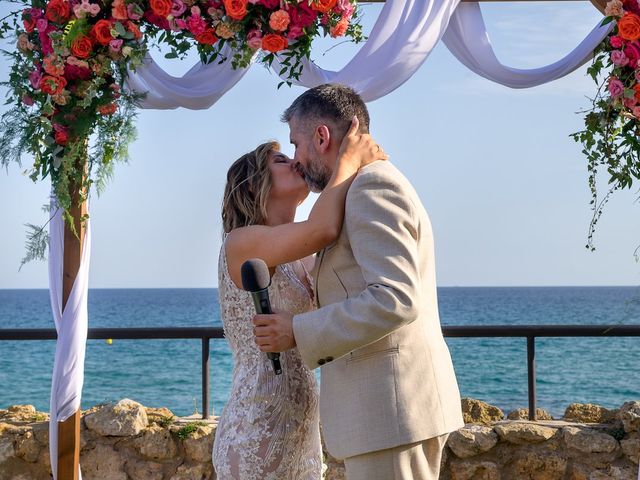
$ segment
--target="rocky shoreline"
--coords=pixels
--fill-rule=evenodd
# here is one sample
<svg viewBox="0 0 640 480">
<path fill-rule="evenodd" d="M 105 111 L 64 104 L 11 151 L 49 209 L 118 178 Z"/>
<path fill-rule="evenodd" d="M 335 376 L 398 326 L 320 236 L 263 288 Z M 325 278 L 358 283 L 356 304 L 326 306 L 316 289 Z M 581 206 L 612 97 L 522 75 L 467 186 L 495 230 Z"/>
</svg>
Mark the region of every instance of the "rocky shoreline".
<svg viewBox="0 0 640 480">
<path fill-rule="evenodd" d="M 538 422 L 528 422 L 526 409 L 515 410 L 506 415 L 498 408 L 477 400 L 463 398 L 463 413 L 466 425 L 449 437 L 443 460 L 441 480 L 637 480 L 640 451 L 640 401 L 627 402 L 618 409 L 612 410 L 589 404 L 570 404 L 562 419 L 554 419 L 542 409 L 537 412 Z M 81 463 L 84 480 L 211 480 L 215 478 L 211 462 L 211 453 L 216 425 L 215 420 L 205 421 L 194 418 L 179 418 L 166 408 L 148 408 L 127 398 L 117 403 L 97 406 L 83 412 L 81 430 Z M 26 405 L 0 410 L 0 480 L 47 480 L 51 478 L 48 444 L 48 415 Z M 327 456 L 326 480 L 344 480 L 342 463 Z"/>
</svg>

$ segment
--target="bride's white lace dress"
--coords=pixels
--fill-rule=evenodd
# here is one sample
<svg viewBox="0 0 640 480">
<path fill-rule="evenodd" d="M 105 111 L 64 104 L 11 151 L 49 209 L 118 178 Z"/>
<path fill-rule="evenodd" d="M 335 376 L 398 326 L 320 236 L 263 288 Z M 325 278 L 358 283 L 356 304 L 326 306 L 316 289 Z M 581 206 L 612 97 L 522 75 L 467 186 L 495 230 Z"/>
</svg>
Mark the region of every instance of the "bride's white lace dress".
<svg viewBox="0 0 640 480">
<path fill-rule="evenodd" d="M 221 316 L 226 337 L 233 353 L 234 366 L 232 388 L 229 400 L 222 412 L 216 432 L 213 450 L 213 462 L 218 480 L 317 480 L 321 478 L 322 463 L 318 411 L 318 389 L 314 373 L 305 367 L 296 348 L 280 354 L 283 374 L 275 375 L 267 355 L 261 352 L 254 342 L 252 320 L 255 310 L 250 294 L 236 287 L 229 275 L 223 244 L 219 264 L 219 289 Z M 277 266 L 268 291 L 272 307 L 295 314 L 310 310 L 314 306 L 309 290 L 297 277 L 292 264 Z"/>
</svg>

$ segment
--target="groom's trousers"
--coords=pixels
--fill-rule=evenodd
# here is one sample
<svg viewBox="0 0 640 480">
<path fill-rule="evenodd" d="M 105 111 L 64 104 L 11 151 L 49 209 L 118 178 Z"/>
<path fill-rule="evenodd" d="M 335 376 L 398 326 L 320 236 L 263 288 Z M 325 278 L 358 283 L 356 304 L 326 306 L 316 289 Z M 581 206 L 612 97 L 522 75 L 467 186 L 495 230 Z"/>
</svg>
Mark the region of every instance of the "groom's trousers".
<svg viewBox="0 0 640 480">
<path fill-rule="evenodd" d="M 425 441 L 350 457 L 344 460 L 347 480 L 438 480 L 439 476 L 442 453 L 449 434 L 425 440 Z"/>
</svg>

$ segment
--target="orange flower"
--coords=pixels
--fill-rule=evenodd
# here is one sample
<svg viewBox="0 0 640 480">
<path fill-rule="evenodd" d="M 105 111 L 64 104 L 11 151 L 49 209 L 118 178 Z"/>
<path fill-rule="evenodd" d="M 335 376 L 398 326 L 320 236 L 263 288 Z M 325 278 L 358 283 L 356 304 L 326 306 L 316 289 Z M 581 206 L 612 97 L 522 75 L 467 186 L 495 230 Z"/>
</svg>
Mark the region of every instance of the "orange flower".
<svg viewBox="0 0 640 480">
<path fill-rule="evenodd" d="M 115 0 L 112 4 L 112 18 L 119 20 L 127 20 L 128 18 L 127 7 L 124 0 Z"/>
<path fill-rule="evenodd" d="M 140 40 L 142 38 L 142 34 L 140 29 L 138 25 L 134 22 L 128 21 L 127 24 L 127 29 L 134 35 L 134 39 L 136 40 Z"/>
<path fill-rule="evenodd" d="M 89 37 L 84 35 L 80 35 L 74 39 L 71 46 L 71 51 L 74 56 L 81 59 L 89 58 L 93 47 L 93 43 Z"/>
<path fill-rule="evenodd" d="M 98 21 L 91 30 L 91 34 L 94 39 L 99 43 L 104 46 L 108 45 L 110 41 L 114 39 L 111 33 L 111 23 L 108 21 L 103 19 Z"/>
<path fill-rule="evenodd" d="M 150 0 L 150 6 L 153 12 L 154 13 L 159 16 L 165 18 L 170 14 L 172 6 L 172 0 Z"/>
<path fill-rule="evenodd" d="M 335 6 L 338 0 L 313 0 L 311 3 L 311 8 L 322 13 L 327 13 L 331 11 Z"/>
<path fill-rule="evenodd" d="M 640 39 L 640 16 L 630 12 L 626 12 L 623 17 L 618 20 L 618 32 L 619 36 L 626 40 L 630 41 L 634 41 Z"/>
<path fill-rule="evenodd" d="M 99 113 L 106 116 L 107 115 L 111 115 L 116 112 L 118 106 L 114 103 L 110 103 L 110 104 L 103 105 L 99 107 L 97 109 Z"/>
<path fill-rule="evenodd" d="M 215 44 L 219 40 L 215 34 L 214 29 L 208 28 L 203 32 L 195 36 L 196 41 L 202 44 L 211 45 Z"/>
<path fill-rule="evenodd" d="M 346 17 L 342 17 L 340 21 L 334 26 L 330 28 L 330 36 L 334 38 L 340 37 L 345 35 L 348 28 L 349 22 Z"/>
<path fill-rule="evenodd" d="M 270 15 L 269 26 L 275 31 L 285 31 L 290 23 L 290 16 L 285 10 L 279 10 L 274 12 Z"/>
<path fill-rule="evenodd" d="M 263 37 L 262 42 L 262 49 L 271 52 L 275 53 L 285 49 L 288 47 L 288 40 L 284 37 L 280 35 L 274 34 L 268 34 Z"/>
<path fill-rule="evenodd" d="M 234 20 L 238 21 L 243 19 L 247 14 L 247 6 L 248 0 L 224 0 L 224 4 L 226 15 Z"/>
<path fill-rule="evenodd" d="M 50 95 L 56 95 L 61 93 L 67 83 L 66 79 L 63 77 L 57 77 L 46 75 L 42 77 L 40 83 L 40 87 L 42 91 Z"/>
<path fill-rule="evenodd" d="M 635 92 L 635 98 L 639 103 L 640 101 L 640 84 L 635 84 L 633 88 Z"/>
</svg>

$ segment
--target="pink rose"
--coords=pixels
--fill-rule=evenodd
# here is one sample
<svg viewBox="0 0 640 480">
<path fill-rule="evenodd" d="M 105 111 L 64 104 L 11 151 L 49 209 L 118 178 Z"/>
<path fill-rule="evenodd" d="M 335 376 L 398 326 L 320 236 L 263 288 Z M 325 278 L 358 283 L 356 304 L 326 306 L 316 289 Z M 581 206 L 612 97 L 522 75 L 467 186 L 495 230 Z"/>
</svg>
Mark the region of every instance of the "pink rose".
<svg viewBox="0 0 640 480">
<path fill-rule="evenodd" d="M 628 98 L 624 98 L 623 103 L 625 107 L 629 109 L 633 109 L 637 103 L 635 96 L 634 97 Z"/>
<path fill-rule="evenodd" d="M 36 29 L 40 32 L 46 32 L 48 27 L 48 23 L 47 19 L 43 18 L 41 18 L 36 21 Z"/>
<path fill-rule="evenodd" d="M 206 24 L 203 18 L 198 15 L 191 15 L 187 20 L 187 27 L 193 35 L 198 35 L 204 32 L 206 28 Z"/>
<path fill-rule="evenodd" d="M 303 35 L 304 32 L 302 27 L 298 25 L 293 25 L 289 30 L 287 34 L 287 38 L 290 40 L 294 40 L 298 38 Z"/>
<path fill-rule="evenodd" d="M 628 63 L 629 67 L 634 68 L 638 65 L 638 61 L 640 60 L 640 44 L 637 40 L 633 42 L 628 44 L 624 49 L 624 54 L 629 59 Z"/>
<path fill-rule="evenodd" d="M 623 52 L 619 50 L 616 50 L 611 53 L 611 60 L 613 64 L 617 66 L 622 67 L 628 64 L 629 60 Z"/>
<path fill-rule="evenodd" d="M 621 37 L 617 36 L 611 36 L 609 40 L 611 47 L 616 48 L 620 48 L 624 45 L 624 41 Z"/>
<path fill-rule="evenodd" d="M 121 39 L 114 39 L 109 42 L 109 47 L 110 51 L 114 53 L 118 53 L 121 49 L 123 44 L 123 40 Z"/>
<path fill-rule="evenodd" d="M 141 19 L 144 13 L 140 7 L 136 4 L 132 3 L 127 6 L 127 11 L 129 19 L 133 20 L 137 20 Z"/>
<path fill-rule="evenodd" d="M 340 13 L 343 18 L 351 19 L 352 15 L 353 15 L 354 9 L 353 5 L 350 0 L 338 0 L 336 6 L 336 10 Z"/>
<path fill-rule="evenodd" d="M 633 108 L 632 113 L 636 118 L 640 119 L 640 106 L 637 106 Z"/>
<path fill-rule="evenodd" d="M 34 104 L 34 100 L 30 96 L 25 94 L 25 95 L 22 96 L 22 101 L 25 105 L 30 106 L 31 106 Z"/>
<path fill-rule="evenodd" d="M 42 72 L 40 68 L 38 67 L 37 69 L 32 71 L 29 75 L 29 80 L 31 85 L 33 89 L 38 89 L 42 78 Z"/>
<path fill-rule="evenodd" d="M 47 33 L 43 31 L 40 31 L 38 35 L 40 40 L 42 53 L 45 55 L 48 55 L 54 53 L 51 39 Z"/>
<path fill-rule="evenodd" d="M 174 17 L 179 17 L 185 12 L 187 8 L 183 1 L 179 0 L 173 0 L 172 7 L 170 14 Z"/>
<path fill-rule="evenodd" d="M 261 48 L 262 42 L 262 32 L 256 29 L 249 31 L 247 38 L 247 44 L 251 49 L 256 50 Z"/>
<path fill-rule="evenodd" d="M 624 86 L 619 79 L 615 77 L 611 77 L 608 84 L 608 89 L 610 94 L 612 98 L 616 98 L 620 96 L 624 93 Z"/>
</svg>

